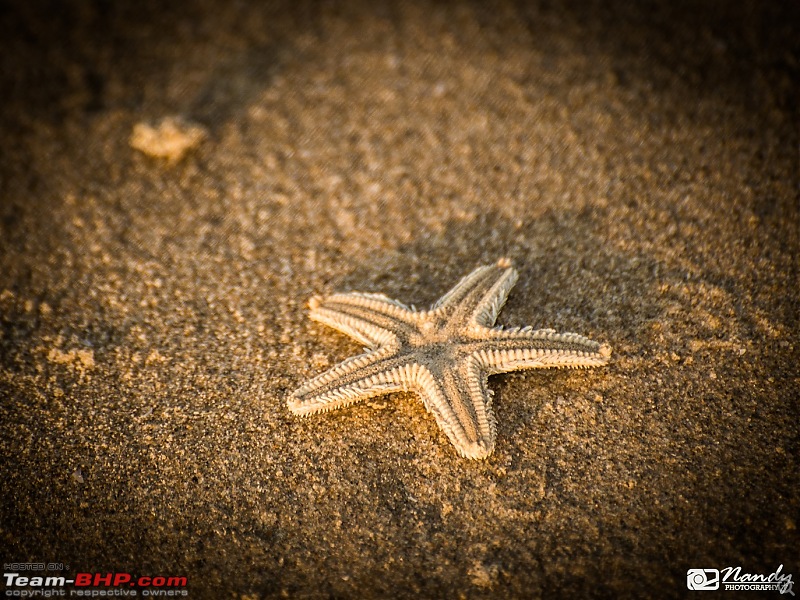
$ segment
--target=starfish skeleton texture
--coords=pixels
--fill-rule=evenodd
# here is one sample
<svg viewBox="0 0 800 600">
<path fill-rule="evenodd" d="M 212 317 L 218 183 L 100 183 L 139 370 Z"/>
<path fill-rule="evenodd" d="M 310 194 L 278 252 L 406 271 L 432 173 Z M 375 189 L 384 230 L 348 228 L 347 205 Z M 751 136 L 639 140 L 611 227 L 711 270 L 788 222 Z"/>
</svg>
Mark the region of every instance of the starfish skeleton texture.
<svg viewBox="0 0 800 600">
<path fill-rule="evenodd" d="M 490 455 L 495 445 L 496 427 L 492 406 L 492 393 L 487 386 L 487 377 L 493 374 L 531 368 L 570 367 L 590 367 L 606 365 L 611 353 L 610 347 L 574 333 L 558 333 L 551 329 L 493 327 L 496 319 L 518 277 L 506 258 L 494 265 L 479 267 L 465 277 L 427 311 L 420 311 L 380 294 L 351 292 L 310 299 L 310 318 L 334 328 L 364 344 L 367 352 L 350 358 L 308 381 L 290 396 L 287 407 L 296 415 L 305 415 L 337 409 L 368 398 L 400 391 L 416 392 L 459 453 L 466 458 L 483 459 Z"/>
</svg>

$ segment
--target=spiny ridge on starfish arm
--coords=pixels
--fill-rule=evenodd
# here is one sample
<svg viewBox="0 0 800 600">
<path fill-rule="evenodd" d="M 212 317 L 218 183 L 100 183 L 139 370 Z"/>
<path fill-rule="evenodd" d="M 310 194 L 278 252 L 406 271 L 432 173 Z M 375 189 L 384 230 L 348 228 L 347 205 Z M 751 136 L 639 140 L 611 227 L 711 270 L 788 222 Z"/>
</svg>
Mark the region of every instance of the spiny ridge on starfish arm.
<svg viewBox="0 0 800 600">
<path fill-rule="evenodd" d="M 350 358 L 313 378 L 290 395 L 287 406 L 294 414 L 305 415 L 337 409 L 371 397 L 402 391 L 416 393 L 460 454 L 466 458 L 483 459 L 490 455 L 495 445 L 496 431 L 491 392 L 486 385 L 491 374 L 534 368 L 568 367 L 574 368 L 606 365 L 611 354 L 610 347 L 575 333 L 558 333 L 553 329 L 512 328 L 494 327 L 495 321 L 517 279 L 517 273 L 507 258 L 495 264 L 479 267 L 463 278 L 427 311 L 421 311 L 380 294 L 352 292 L 312 298 L 309 303 L 311 319 L 325 324 L 357 340 L 367 347 L 364 353 Z"/>
</svg>

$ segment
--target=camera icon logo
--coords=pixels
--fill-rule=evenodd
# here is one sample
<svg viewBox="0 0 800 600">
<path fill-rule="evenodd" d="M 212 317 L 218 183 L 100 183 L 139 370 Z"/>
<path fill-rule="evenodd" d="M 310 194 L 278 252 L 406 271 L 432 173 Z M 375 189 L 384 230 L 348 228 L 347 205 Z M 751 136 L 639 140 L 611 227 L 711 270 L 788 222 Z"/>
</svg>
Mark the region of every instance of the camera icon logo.
<svg viewBox="0 0 800 600">
<path fill-rule="evenodd" d="M 716 569 L 689 569 L 687 573 L 687 586 L 689 590 L 718 590 L 720 582 L 719 577 L 719 571 Z"/>
</svg>

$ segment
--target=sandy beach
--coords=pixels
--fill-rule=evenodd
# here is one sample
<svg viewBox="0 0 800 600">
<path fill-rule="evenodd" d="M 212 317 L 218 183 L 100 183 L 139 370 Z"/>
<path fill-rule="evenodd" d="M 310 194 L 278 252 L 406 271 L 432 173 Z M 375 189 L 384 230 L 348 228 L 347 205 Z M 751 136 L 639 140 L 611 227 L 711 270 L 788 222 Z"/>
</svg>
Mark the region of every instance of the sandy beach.
<svg viewBox="0 0 800 600">
<path fill-rule="evenodd" d="M 160 586 L 198 598 L 691 598 L 688 570 L 741 567 L 741 573 L 799 575 L 800 515 L 800 292 L 800 7 L 792 2 L 431 2 L 371 3 L 79 2 L 8 2 L 0 12 L 0 139 L 0 537 L 5 571 L 23 576 L 128 573 L 134 577 L 186 577 L 186 585 Z M 489 378 L 498 422 L 496 448 L 486 461 L 463 460 L 414 393 L 393 394 L 304 419 L 287 411 L 287 396 L 309 379 L 363 349 L 355 341 L 307 318 L 310 297 L 343 291 L 373 292 L 425 309 L 472 269 L 503 257 L 512 261 L 520 276 L 497 323 L 581 333 L 614 349 L 609 366 L 584 370 L 528 370 Z M 31 587 L 6 577 L 3 594 Z M 18 563 L 57 564 L 23 574 Z"/>
</svg>

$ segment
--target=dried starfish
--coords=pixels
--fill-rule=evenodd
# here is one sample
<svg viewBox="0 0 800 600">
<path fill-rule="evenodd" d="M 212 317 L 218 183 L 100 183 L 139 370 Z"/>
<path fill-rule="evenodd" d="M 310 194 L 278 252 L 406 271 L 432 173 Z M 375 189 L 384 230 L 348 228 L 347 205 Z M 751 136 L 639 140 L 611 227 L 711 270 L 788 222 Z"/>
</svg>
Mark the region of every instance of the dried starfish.
<svg viewBox="0 0 800 600">
<path fill-rule="evenodd" d="M 551 329 L 512 328 L 492 327 L 519 275 L 506 258 L 494 265 L 479 267 L 465 277 L 427 311 L 420 311 L 380 294 L 351 292 L 310 299 L 310 318 L 343 332 L 367 346 L 366 352 L 348 359 L 309 381 L 290 396 L 287 407 L 296 415 L 306 415 L 336 409 L 372 397 L 402 391 L 414 392 L 420 395 L 427 409 L 462 456 L 473 459 L 485 459 L 494 449 L 496 428 L 487 381 L 488 375 L 530 368 L 569 367 L 592 367 L 606 364 L 611 354 L 610 348 L 575 333 L 558 333 Z"/>
</svg>

